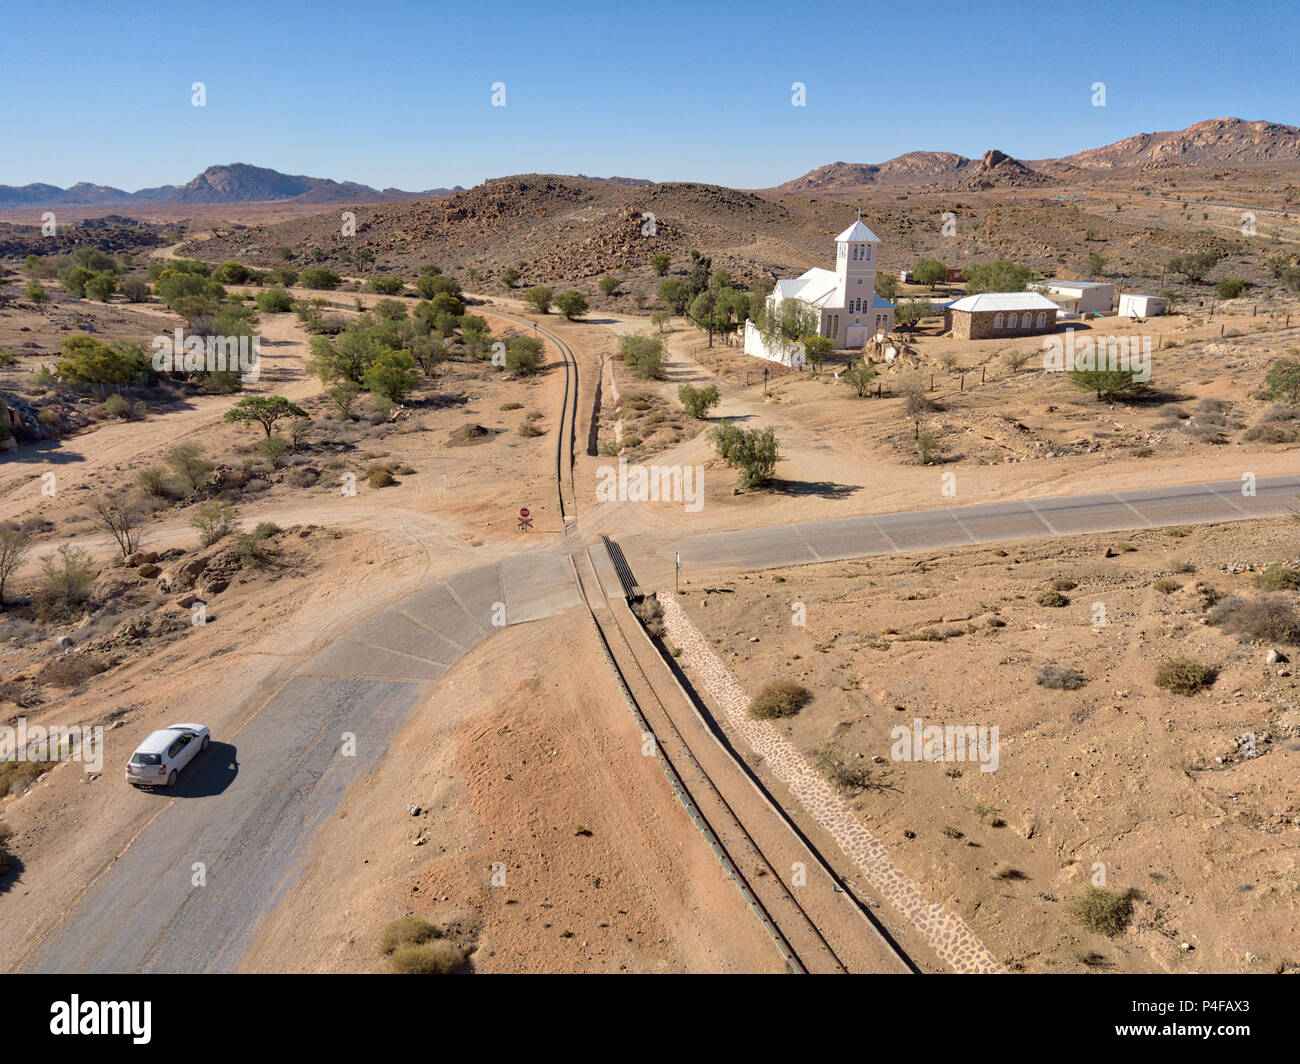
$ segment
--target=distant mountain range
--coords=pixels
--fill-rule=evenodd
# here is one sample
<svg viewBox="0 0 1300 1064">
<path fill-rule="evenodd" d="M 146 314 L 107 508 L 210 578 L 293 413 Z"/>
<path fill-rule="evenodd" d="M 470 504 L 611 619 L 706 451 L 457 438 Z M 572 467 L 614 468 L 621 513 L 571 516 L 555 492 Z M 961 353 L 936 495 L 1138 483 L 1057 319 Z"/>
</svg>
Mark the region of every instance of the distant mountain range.
<svg viewBox="0 0 1300 1064">
<path fill-rule="evenodd" d="M 1182 130 L 1139 134 L 1111 144 L 1060 158 L 1023 162 L 994 149 L 977 159 L 943 151 L 912 151 L 879 164 L 834 162 L 776 187 L 779 192 L 835 192 L 870 186 L 972 190 L 1044 186 L 1080 173 L 1204 164 L 1238 165 L 1300 161 L 1300 127 L 1228 117 L 1198 122 Z M 117 188 L 82 182 L 65 189 L 47 184 L 0 186 L 0 209 L 61 207 L 129 207 L 135 205 L 211 205 L 268 202 L 330 205 L 342 203 L 363 204 L 439 198 L 465 190 L 461 187 L 406 191 L 285 173 L 241 163 L 211 166 L 184 185 L 167 185 L 130 192 Z M 628 188 L 651 187 L 650 180 L 623 177 L 595 178 L 575 174 L 579 179 Z"/>
<path fill-rule="evenodd" d="M 412 192 L 391 188 L 378 190 L 366 185 L 298 175 L 287 175 L 271 169 L 236 163 L 209 167 L 185 185 L 167 185 L 130 192 L 112 187 L 81 182 L 66 189 L 51 185 L 0 186 L 0 208 L 40 208 L 48 206 L 128 206 L 142 204 L 231 204 L 257 202 L 338 203 L 373 203 L 439 197 L 463 190 L 461 186 Z"/>
<path fill-rule="evenodd" d="M 412 191 L 391 188 L 377 189 L 361 184 L 285 173 L 241 163 L 211 166 L 184 185 L 167 185 L 130 192 L 113 187 L 82 182 L 65 189 L 44 183 L 15 186 L 0 185 L 0 209 L 57 207 L 62 206 L 90 207 L 139 205 L 236 204 L 259 202 L 287 202 L 307 204 L 375 203 L 437 198 L 464 191 L 463 186 Z M 586 180 L 628 187 L 640 187 L 652 184 L 649 180 L 623 177 L 597 178 L 576 175 Z"/>
<path fill-rule="evenodd" d="M 1228 117 L 1195 123 L 1184 130 L 1139 134 L 1108 145 L 1059 158 L 1022 162 L 994 149 L 977 160 L 949 152 L 913 151 L 879 164 L 836 162 L 813 170 L 777 187 L 784 192 L 833 192 L 874 185 L 895 186 L 939 186 L 972 189 L 1045 185 L 1074 171 L 1105 171 L 1177 164 L 1240 164 L 1300 161 L 1300 127 Z"/>
</svg>

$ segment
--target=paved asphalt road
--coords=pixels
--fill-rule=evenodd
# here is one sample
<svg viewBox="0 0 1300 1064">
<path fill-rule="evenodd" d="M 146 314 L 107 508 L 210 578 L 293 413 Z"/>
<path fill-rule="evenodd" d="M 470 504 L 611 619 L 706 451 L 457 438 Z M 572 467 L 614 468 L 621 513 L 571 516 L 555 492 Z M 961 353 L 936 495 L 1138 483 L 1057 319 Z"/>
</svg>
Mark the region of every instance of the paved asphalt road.
<svg viewBox="0 0 1300 1064">
<path fill-rule="evenodd" d="M 23 969 L 44 972 L 221 972 L 234 970 L 261 923 L 293 884 L 305 864 L 316 829 L 336 807 L 348 785 L 378 767 L 391 740 L 441 671 L 498 627 L 544 617 L 568 609 L 579 601 L 568 555 L 535 551 L 459 575 L 424 589 L 376 615 L 305 664 L 235 736 L 217 736 L 182 775 L 175 790 L 157 792 L 162 810 L 27 959 Z M 100 786 L 128 786 L 110 769 Z M 344 754 L 345 735 L 355 735 L 355 755 Z M 196 864 L 201 864 L 206 884 L 195 886 Z M 198 709 L 187 718 L 203 720 Z"/>
<path fill-rule="evenodd" d="M 641 541 L 634 538 L 619 541 L 641 582 L 649 584 L 671 578 L 674 551 L 680 551 L 683 572 L 725 568 L 762 568 L 1057 536 L 1281 516 L 1300 507 L 1300 476 L 1257 479 L 1253 496 L 1244 496 L 1241 480 L 941 508 L 932 510 L 865 516 L 695 535 L 673 543 Z"/>
<path fill-rule="evenodd" d="M 256 930 L 301 873 L 317 826 L 335 809 L 347 786 L 380 764 L 388 744 L 440 672 L 499 627 L 552 615 L 578 604 L 569 556 L 559 547 L 510 558 L 430 586 L 376 615 L 303 666 L 234 737 L 217 735 L 172 793 L 158 796 L 165 807 L 27 959 L 25 969 L 50 972 L 233 971 Z M 833 520 L 699 535 L 673 543 L 628 538 L 624 548 L 643 583 L 670 576 L 674 549 L 690 569 L 773 566 L 1082 533 L 1278 516 L 1298 505 L 1300 476 L 1260 479 L 1254 497 L 1243 496 L 1240 481 L 997 503 Z M 620 593 L 610 565 L 598 566 L 611 595 Z M 358 737 L 355 757 L 341 754 L 344 732 Z M 191 885 L 196 861 L 206 867 L 206 886 Z"/>
</svg>

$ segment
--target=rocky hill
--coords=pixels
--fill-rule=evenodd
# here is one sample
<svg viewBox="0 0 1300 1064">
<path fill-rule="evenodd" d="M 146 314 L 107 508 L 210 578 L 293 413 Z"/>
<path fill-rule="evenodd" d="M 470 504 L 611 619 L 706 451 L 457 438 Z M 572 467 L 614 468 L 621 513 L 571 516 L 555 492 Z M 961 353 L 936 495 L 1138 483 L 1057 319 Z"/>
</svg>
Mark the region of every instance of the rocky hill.
<svg viewBox="0 0 1300 1064">
<path fill-rule="evenodd" d="M 1300 160 L 1300 127 L 1264 121 L 1246 121 L 1232 116 L 1198 122 L 1182 130 L 1162 132 L 1142 133 L 1102 147 L 1083 151 L 1058 159 L 1044 160 L 1033 165 L 1054 168 L 1058 163 L 1089 170 L 1110 170 L 1165 163 L 1225 164 L 1242 164 Z"/>
</svg>

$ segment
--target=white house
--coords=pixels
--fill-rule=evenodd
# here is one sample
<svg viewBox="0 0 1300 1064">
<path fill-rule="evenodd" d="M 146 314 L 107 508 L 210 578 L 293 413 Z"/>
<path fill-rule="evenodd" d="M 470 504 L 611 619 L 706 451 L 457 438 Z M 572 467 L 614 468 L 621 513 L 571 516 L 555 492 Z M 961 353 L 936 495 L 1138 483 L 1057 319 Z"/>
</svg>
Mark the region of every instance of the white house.
<svg viewBox="0 0 1300 1064">
<path fill-rule="evenodd" d="M 1162 315 L 1167 311 L 1167 300 L 1160 296 L 1132 293 L 1120 293 L 1118 311 L 1119 316 L 1144 318 Z"/>
<path fill-rule="evenodd" d="M 869 338 L 892 330 L 895 305 L 875 294 L 875 279 L 880 239 L 859 219 L 836 237 L 836 270 L 813 268 L 796 278 L 778 280 L 767 302 L 768 314 L 774 313 L 784 300 L 797 299 L 811 306 L 818 316 L 818 333 L 831 339 L 836 349 L 861 349 Z M 787 363 L 791 362 L 791 351 L 769 351 L 760 332 L 751 322 L 746 322 L 745 353 Z"/>
<path fill-rule="evenodd" d="M 1066 280 L 1048 280 L 1038 286 L 1048 293 L 1064 297 L 1067 302 L 1073 305 L 1069 308 L 1082 313 L 1108 314 L 1111 310 L 1114 297 L 1114 285 L 1110 283 Z"/>
</svg>

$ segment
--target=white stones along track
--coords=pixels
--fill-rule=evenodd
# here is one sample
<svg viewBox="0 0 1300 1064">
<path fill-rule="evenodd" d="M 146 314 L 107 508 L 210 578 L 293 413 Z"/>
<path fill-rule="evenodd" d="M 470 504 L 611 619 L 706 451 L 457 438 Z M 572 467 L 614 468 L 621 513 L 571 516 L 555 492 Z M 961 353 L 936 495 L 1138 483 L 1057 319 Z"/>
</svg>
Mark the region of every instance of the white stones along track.
<svg viewBox="0 0 1300 1064">
<path fill-rule="evenodd" d="M 725 715 L 727 724 L 763 759 L 768 770 L 783 783 L 805 810 L 829 834 L 877 892 L 917 930 L 945 964 L 960 973 L 1000 973 L 1005 971 L 959 915 L 944 910 L 942 906 L 927 900 L 920 887 L 891 862 L 886 846 L 876 839 L 802 753 L 769 722 L 751 718 L 747 711 L 749 698 L 671 593 L 661 592 L 656 595 L 663 608 L 667 636 L 681 651 L 681 662 L 692 670 Z"/>
</svg>

